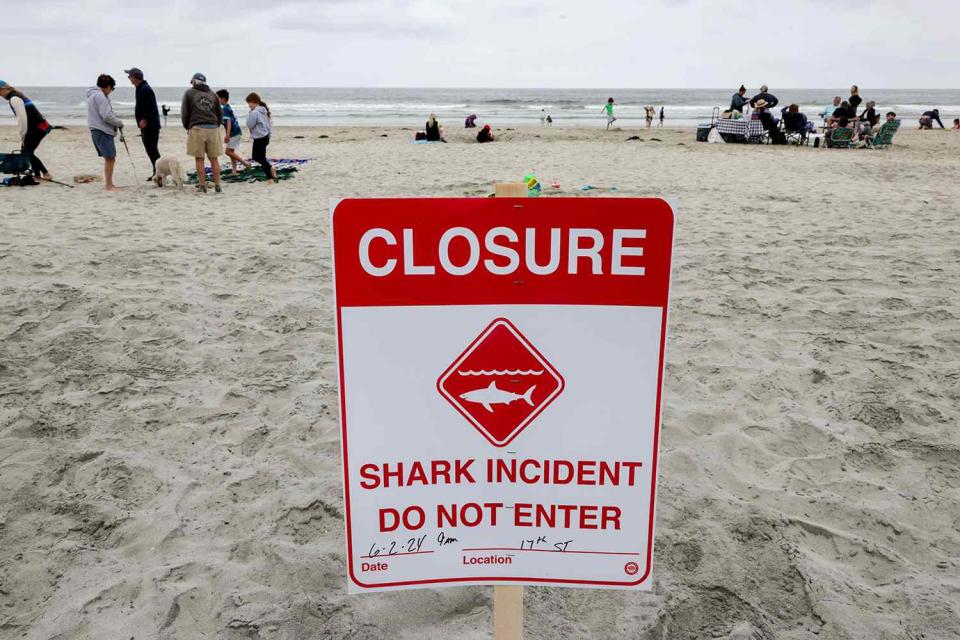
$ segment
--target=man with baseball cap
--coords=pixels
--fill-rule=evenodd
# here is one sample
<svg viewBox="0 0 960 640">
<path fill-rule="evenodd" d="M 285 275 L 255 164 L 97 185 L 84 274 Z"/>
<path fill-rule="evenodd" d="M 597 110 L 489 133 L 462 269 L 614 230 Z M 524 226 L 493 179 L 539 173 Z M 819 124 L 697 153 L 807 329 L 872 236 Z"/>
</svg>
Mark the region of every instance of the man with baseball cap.
<svg viewBox="0 0 960 640">
<path fill-rule="evenodd" d="M 219 131 L 222 121 L 222 110 L 218 96 L 207 85 L 205 76 L 201 73 L 195 73 L 191 80 L 191 86 L 184 94 L 181 106 L 181 118 L 183 127 L 188 131 L 187 153 L 194 157 L 199 181 L 198 187 L 203 193 L 207 192 L 206 176 L 204 162 L 205 155 L 210 160 L 216 192 L 221 194 L 221 176 L 219 156 L 223 154 L 222 135 Z"/>
<path fill-rule="evenodd" d="M 160 156 L 158 146 L 161 122 L 155 94 L 152 88 L 145 80 L 143 72 L 138 67 L 133 67 L 124 71 L 135 88 L 135 119 L 140 130 L 143 145 L 153 167 L 153 173 L 155 173 L 155 165 Z M 146 180 L 152 180 L 152 176 Z"/>
</svg>

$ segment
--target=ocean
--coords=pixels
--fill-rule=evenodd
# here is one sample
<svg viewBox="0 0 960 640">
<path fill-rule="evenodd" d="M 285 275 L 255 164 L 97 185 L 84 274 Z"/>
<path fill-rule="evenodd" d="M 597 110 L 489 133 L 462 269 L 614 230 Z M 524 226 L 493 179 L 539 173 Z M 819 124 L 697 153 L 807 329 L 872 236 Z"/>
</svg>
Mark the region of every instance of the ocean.
<svg viewBox="0 0 960 640">
<path fill-rule="evenodd" d="M 670 126 L 693 126 L 709 120 L 714 107 L 727 108 L 734 89 L 463 89 L 357 88 L 285 88 L 255 88 L 272 109 L 277 126 L 421 126 L 430 113 L 436 113 L 439 120 L 449 127 L 461 126 L 466 115 L 477 114 L 479 122 L 502 126 L 538 125 L 541 108 L 551 115 L 556 126 L 603 127 L 606 121 L 600 112 L 608 97 L 615 97 L 619 125 L 625 127 L 644 126 L 644 105 L 665 109 L 666 124 Z M 915 120 L 921 112 L 937 107 L 945 124 L 950 128 L 953 118 L 960 117 L 960 90 L 874 90 L 862 88 L 863 100 L 875 100 L 881 114 L 893 109 L 905 121 Z M 54 125 L 79 126 L 85 122 L 85 87 L 21 87 Z M 835 95 L 848 96 L 847 89 L 782 89 L 774 87 L 772 91 L 784 106 L 795 101 L 808 116 L 819 114 Z M 120 118 L 132 120 L 134 100 L 133 87 L 124 82 L 112 96 L 114 107 Z M 159 103 L 171 106 L 171 124 L 175 124 L 184 87 L 154 87 Z M 241 118 L 246 112 L 244 98 L 253 89 L 229 87 L 233 104 Z M 6 109 L 0 109 L 0 125 L 13 123 L 12 114 Z"/>
</svg>

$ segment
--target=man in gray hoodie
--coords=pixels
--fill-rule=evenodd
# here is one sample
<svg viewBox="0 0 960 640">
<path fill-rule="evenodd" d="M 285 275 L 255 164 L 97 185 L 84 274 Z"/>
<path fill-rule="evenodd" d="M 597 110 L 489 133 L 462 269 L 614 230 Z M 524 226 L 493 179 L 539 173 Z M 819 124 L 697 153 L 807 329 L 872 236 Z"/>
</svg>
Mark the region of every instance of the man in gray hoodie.
<svg viewBox="0 0 960 640">
<path fill-rule="evenodd" d="M 104 158 L 104 168 L 105 190 L 111 192 L 119 190 L 113 185 L 113 176 L 116 158 L 116 148 L 114 140 L 118 130 L 123 130 L 123 123 L 114 113 L 109 96 L 115 88 L 115 81 L 110 75 L 102 74 L 97 79 L 96 86 L 87 89 L 87 122 L 90 129 L 93 142 L 99 156 Z"/>
<path fill-rule="evenodd" d="M 196 73 L 191 80 L 191 87 L 184 94 L 181 106 L 181 117 L 183 126 L 188 132 L 187 153 L 194 157 L 199 181 L 198 187 L 202 192 L 207 193 L 206 175 L 204 164 L 204 155 L 210 159 L 216 192 L 221 193 L 221 174 L 218 156 L 223 155 L 222 136 L 219 131 L 222 121 L 222 110 L 218 96 L 208 87 L 204 74 Z"/>
</svg>

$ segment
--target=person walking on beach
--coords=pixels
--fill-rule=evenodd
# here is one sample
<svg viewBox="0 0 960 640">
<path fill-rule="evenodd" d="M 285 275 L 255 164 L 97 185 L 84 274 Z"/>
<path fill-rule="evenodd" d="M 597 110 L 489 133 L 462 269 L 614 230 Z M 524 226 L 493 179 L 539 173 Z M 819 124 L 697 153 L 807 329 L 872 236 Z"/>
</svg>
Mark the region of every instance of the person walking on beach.
<svg viewBox="0 0 960 640">
<path fill-rule="evenodd" d="M 223 152 L 219 129 L 222 118 L 222 111 L 219 100 L 207 84 L 205 75 L 196 72 L 191 79 L 191 86 L 184 94 L 181 106 L 181 119 L 183 127 L 188 131 L 187 154 L 194 157 L 199 183 L 198 187 L 201 192 L 207 193 L 207 186 L 204 157 L 209 158 L 216 192 L 222 193 L 219 157 Z"/>
<path fill-rule="evenodd" d="M 51 129 L 50 125 L 30 99 L 14 87 L 0 80 L 0 96 L 6 99 L 17 120 L 18 131 L 21 143 L 21 151 L 28 156 L 33 174 L 37 179 L 51 180 L 52 177 L 43 163 L 36 155 L 36 150 L 44 138 Z"/>
<path fill-rule="evenodd" d="M 610 97 L 607 102 L 605 106 L 601 109 L 601 113 L 606 113 L 607 121 L 606 129 L 610 130 L 612 124 L 617 119 L 614 115 L 614 105 L 615 103 L 614 98 Z"/>
<path fill-rule="evenodd" d="M 653 123 L 655 110 L 652 105 L 648 105 L 644 107 L 645 111 L 646 124 L 648 129 L 650 129 Z"/>
<path fill-rule="evenodd" d="M 151 182 L 156 171 L 155 166 L 157 161 L 160 157 L 158 146 L 161 127 L 160 116 L 154 91 L 145 80 L 143 72 L 137 66 L 125 71 L 131 83 L 135 88 L 135 119 L 140 130 L 144 148 L 152 166 L 151 176 L 146 180 Z"/>
<path fill-rule="evenodd" d="M 168 123 L 168 114 L 169 114 L 171 110 L 169 106 L 165 104 L 163 105 L 162 106 L 162 110 L 164 121 L 164 127 L 166 127 Z"/>
<path fill-rule="evenodd" d="M 275 168 L 271 166 L 266 155 L 266 149 L 269 144 L 272 131 L 271 113 L 267 105 L 256 92 L 252 92 L 245 98 L 250 110 L 247 120 L 247 125 L 253 140 L 252 159 L 261 166 L 267 179 L 267 184 L 274 184 L 277 176 Z"/>
<path fill-rule="evenodd" d="M 104 173 L 105 191 L 114 192 L 119 190 L 113 185 L 113 176 L 116 160 L 116 151 L 115 138 L 118 131 L 122 131 L 124 125 L 114 112 L 109 97 L 115 88 L 115 80 L 107 74 L 102 74 L 97 77 L 96 86 L 87 89 L 87 124 L 91 131 L 92 140 L 99 156 L 104 159 Z"/>
<path fill-rule="evenodd" d="M 541 128 L 546 126 L 547 115 L 544 107 L 541 109 L 540 120 L 540 124 Z"/>
<path fill-rule="evenodd" d="M 664 108 L 662 105 L 661 108 L 659 112 L 659 127 L 663 127 L 664 126 L 665 114 Z"/>
<path fill-rule="evenodd" d="M 237 151 L 240 147 L 241 141 L 241 128 L 232 108 L 229 103 L 229 92 L 224 89 L 216 91 L 222 110 L 222 119 L 225 132 L 224 139 L 225 147 L 225 152 L 231 162 L 232 175 L 237 173 L 237 163 L 243 164 L 245 169 L 249 169 L 253 165 L 238 155 Z"/>
</svg>

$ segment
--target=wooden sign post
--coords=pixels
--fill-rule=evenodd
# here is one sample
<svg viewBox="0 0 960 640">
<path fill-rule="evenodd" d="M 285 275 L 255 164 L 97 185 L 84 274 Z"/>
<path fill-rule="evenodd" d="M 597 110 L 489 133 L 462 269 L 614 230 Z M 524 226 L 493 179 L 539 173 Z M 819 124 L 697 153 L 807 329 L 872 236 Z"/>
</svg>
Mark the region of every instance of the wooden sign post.
<svg viewBox="0 0 960 640">
<path fill-rule="evenodd" d="M 504 585 L 502 586 L 494 586 L 494 640 L 522 640 L 523 634 L 523 586 Z"/>
</svg>

